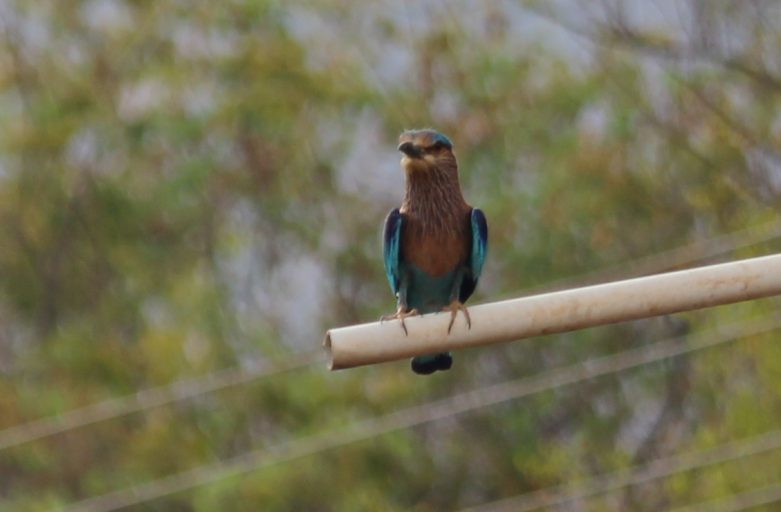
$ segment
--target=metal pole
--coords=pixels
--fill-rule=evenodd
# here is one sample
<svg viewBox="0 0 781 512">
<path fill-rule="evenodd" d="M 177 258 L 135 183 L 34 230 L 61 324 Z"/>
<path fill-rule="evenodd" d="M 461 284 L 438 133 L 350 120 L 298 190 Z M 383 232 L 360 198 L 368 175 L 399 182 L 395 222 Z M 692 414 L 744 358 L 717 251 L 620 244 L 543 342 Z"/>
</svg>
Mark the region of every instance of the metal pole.
<svg viewBox="0 0 781 512">
<path fill-rule="evenodd" d="M 341 369 L 396 360 L 421 355 L 501 342 L 508 342 L 539 335 L 548 334 L 744 301 L 781 294 L 781 254 L 692 269 L 508 300 L 469 307 L 472 326 L 468 330 L 462 312 L 448 335 L 449 312 L 406 318 L 407 336 L 398 321 L 377 322 L 332 329 L 327 332 L 324 342 L 331 370 Z"/>
</svg>

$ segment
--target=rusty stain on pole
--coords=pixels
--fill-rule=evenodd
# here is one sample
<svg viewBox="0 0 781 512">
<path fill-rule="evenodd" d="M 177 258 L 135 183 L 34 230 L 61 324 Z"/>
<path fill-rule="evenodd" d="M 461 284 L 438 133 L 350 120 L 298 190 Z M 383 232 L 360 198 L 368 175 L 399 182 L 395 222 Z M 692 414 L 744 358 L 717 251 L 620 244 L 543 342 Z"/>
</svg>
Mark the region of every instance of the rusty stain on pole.
<svg viewBox="0 0 781 512">
<path fill-rule="evenodd" d="M 563 332 L 589 327 L 733 303 L 781 294 L 781 254 L 697 268 L 485 304 L 469 306 L 472 328 L 467 330 L 463 315 L 459 315 L 451 333 L 447 334 L 449 312 L 408 318 L 405 322 L 409 333 L 405 336 L 398 321 L 378 322 L 332 329 L 327 332 L 324 343 L 331 369 L 341 369 L 407 358 L 413 356 L 502 342 L 508 342 L 539 335 Z"/>
</svg>

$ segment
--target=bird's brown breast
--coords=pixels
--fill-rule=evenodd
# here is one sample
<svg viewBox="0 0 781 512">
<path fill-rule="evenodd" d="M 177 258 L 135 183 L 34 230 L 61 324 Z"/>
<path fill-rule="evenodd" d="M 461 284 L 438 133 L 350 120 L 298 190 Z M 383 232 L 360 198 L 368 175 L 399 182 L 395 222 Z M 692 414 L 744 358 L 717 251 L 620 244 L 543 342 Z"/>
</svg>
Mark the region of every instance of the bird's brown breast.
<svg viewBox="0 0 781 512">
<path fill-rule="evenodd" d="M 405 214 L 402 226 L 402 239 L 401 250 L 404 261 L 414 265 L 419 269 L 434 277 L 438 277 L 454 270 L 465 263 L 471 250 L 471 242 L 469 218 L 469 213 L 465 212 L 446 220 L 441 218 L 439 223 L 432 225 L 425 220 L 414 215 Z"/>
</svg>

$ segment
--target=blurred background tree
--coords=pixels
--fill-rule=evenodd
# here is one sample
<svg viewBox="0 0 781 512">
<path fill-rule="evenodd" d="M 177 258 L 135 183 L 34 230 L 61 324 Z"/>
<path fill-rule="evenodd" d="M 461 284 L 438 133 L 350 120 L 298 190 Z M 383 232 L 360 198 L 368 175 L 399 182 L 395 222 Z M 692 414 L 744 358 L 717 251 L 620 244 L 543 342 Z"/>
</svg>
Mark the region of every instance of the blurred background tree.
<svg viewBox="0 0 781 512">
<path fill-rule="evenodd" d="M 781 9 L 775 1 L 644 1 L 370 2 L 239 0 L 208 2 L 104 0 L 2 0 L 0 15 L 0 429 L 11 429 L 40 418 L 58 418 L 82 406 L 185 380 L 192 386 L 222 371 L 252 372 L 269 361 L 301 361 L 298 369 L 125 415 L 27 442 L 7 442 L 0 452 L 0 511 L 47 510 L 258 450 L 277 450 L 402 409 L 532 374 L 736 322 L 745 331 L 774 313 L 776 299 L 554 336 L 459 354 L 454 370 L 425 379 L 411 375 L 405 362 L 328 374 L 322 364 L 307 365 L 326 328 L 374 319 L 395 307 L 381 268 L 379 233 L 382 220 L 403 194 L 395 138 L 405 128 L 434 126 L 455 140 L 466 198 L 489 215 L 492 250 L 477 301 L 563 286 L 562 280 L 597 272 L 601 280 L 779 251 L 781 174 Z M 452 510 L 471 507 L 765 432 L 781 422 L 781 355 L 770 332 L 737 337 L 735 343 L 385 434 L 172 493 L 134 506 L 133 510 Z M 562 510 L 663 510 L 777 483 L 781 459 L 771 451 L 584 498 Z"/>
</svg>

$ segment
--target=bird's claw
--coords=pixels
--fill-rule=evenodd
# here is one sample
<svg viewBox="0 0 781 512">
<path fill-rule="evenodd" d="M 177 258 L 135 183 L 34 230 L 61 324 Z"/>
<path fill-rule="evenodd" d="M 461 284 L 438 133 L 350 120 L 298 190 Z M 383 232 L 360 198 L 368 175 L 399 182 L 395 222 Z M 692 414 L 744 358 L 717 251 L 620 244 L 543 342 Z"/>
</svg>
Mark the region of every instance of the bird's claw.
<svg viewBox="0 0 781 512">
<path fill-rule="evenodd" d="M 467 324 L 467 328 L 471 329 L 471 320 L 470 315 L 466 306 L 461 302 L 457 300 L 454 300 L 447 306 L 443 308 L 443 311 L 451 311 L 451 317 L 448 328 L 448 334 L 450 334 L 456 318 L 458 311 L 463 311 Z"/>
<path fill-rule="evenodd" d="M 408 309 L 400 307 L 399 308 L 396 313 L 391 315 L 384 315 L 380 317 L 380 323 L 389 320 L 399 319 L 406 336 L 408 332 L 405 322 L 405 318 L 412 316 L 417 316 L 419 313 L 417 309 Z"/>
</svg>

